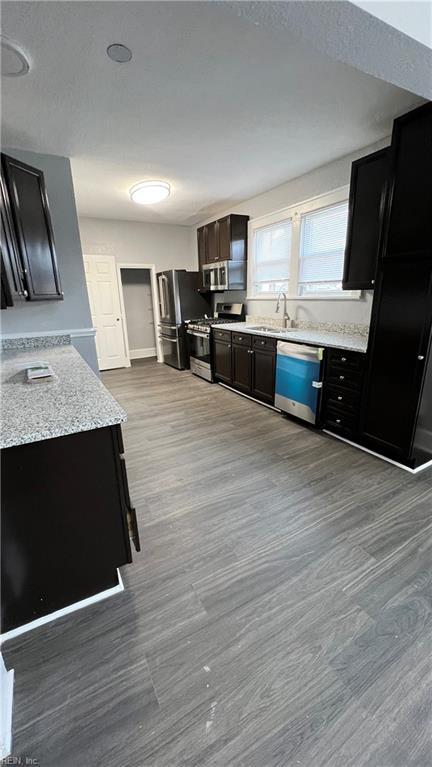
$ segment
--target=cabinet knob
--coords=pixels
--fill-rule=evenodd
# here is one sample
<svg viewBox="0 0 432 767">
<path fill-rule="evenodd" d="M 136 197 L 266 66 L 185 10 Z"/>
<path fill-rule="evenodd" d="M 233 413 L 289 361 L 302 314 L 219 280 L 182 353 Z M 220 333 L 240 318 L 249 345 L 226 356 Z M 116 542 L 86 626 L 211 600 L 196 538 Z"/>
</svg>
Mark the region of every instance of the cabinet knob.
<svg viewBox="0 0 432 767">
<path fill-rule="evenodd" d="M 423 361 L 425 359 L 424 355 L 418 355 L 418 359 L 419 361 Z"/>
<path fill-rule="evenodd" d="M 371 285 L 374 285 L 375 284 L 375 280 L 373 278 L 371 281 Z"/>
<path fill-rule="evenodd" d="M 345 376 L 344 375 L 340 375 L 339 378 L 340 380 L 344 380 L 345 378 Z"/>
<path fill-rule="evenodd" d="M 339 418 L 337 418 L 336 421 L 336 423 L 340 424 L 341 423 L 341 419 Z"/>
<path fill-rule="evenodd" d="M 337 398 L 339 401 L 342 401 L 343 397 L 339 395 Z"/>
<path fill-rule="evenodd" d="M 265 341 L 261 341 L 261 345 L 265 345 Z"/>
<path fill-rule="evenodd" d="M 231 348 L 231 344 L 228 344 L 228 348 Z"/>
<path fill-rule="evenodd" d="M 347 358 L 346 357 L 342 357 L 341 360 L 342 362 L 346 362 L 347 360 Z"/>
</svg>

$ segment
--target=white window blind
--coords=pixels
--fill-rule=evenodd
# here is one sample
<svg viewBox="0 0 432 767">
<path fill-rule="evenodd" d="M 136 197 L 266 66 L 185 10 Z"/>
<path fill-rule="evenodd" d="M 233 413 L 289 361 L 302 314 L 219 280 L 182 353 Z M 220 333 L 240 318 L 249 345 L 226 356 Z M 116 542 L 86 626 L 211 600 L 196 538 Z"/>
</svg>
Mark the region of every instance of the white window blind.
<svg viewBox="0 0 432 767">
<path fill-rule="evenodd" d="M 299 295 L 309 295 L 339 293 L 342 289 L 342 277 L 348 213 L 348 203 L 344 202 L 304 214 L 301 221 L 301 239 L 298 290 Z"/>
<path fill-rule="evenodd" d="M 281 289 L 288 292 L 290 258 L 291 254 L 292 224 L 291 218 L 277 223 L 254 230 L 254 262 L 252 291 L 254 295 L 277 294 Z"/>
</svg>

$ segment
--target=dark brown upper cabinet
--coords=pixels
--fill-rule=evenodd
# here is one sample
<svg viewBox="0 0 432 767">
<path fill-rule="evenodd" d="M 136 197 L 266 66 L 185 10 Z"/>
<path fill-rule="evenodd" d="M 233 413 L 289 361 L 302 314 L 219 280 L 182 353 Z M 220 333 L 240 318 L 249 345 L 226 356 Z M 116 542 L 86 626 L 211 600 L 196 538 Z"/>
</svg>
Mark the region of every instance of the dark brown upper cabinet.
<svg viewBox="0 0 432 767">
<path fill-rule="evenodd" d="M 374 287 L 376 275 L 385 188 L 388 175 L 390 149 L 386 148 L 355 161 L 352 165 L 350 187 L 348 224 L 343 277 L 342 285 L 343 289 L 356 290 L 370 289 Z"/>
<path fill-rule="evenodd" d="M 207 263 L 207 230 L 205 226 L 201 226 L 203 227 L 198 228 L 197 233 L 198 255 L 199 269 Z"/>
<path fill-rule="evenodd" d="M 381 255 L 384 260 L 405 258 L 414 259 L 419 257 L 432 260 L 432 104 L 430 102 L 396 119 L 393 127 L 389 177 L 386 201 L 387 214 L 385 218 L 381 248 Z"/>
<path fill-rule="evenodd" d="M 6 256 L 11 274 L 10 278 L 16 287 L 16 294 L 30 300 L 58 300 L 63 298 L 55 250 L 51 220 L 43 172 L 9 156 L 2 154 L 2 209 L 2 240 L 4 226 L 8 227 L 12 235 Z M 16 250 L 16 257 L 12 258 L 14 246 Z"/>
<path fill-rule="evenodd" d="M 249 217 L 244 215 L 231 214 L 218 220 L 219 255 L 217 260 L 224 261 L 232 260 L 235 261 L 245 261 L 247 258 L 247 230 Z"/>
<path fill-rule="evenodd" d="M 245 261 L 247 258 L 247 228 L 249 217 L 244 215 L 230 214 L 197 229 L 198 253 L 199 268 L 206 264 L 216 263 L 220 261 Z"/>
<path fill-rule="evenodd" d="M 206 225 L 207 245 L 207 263 L 211 263 L 216 262 L 219 258 L 219 251 L 218 222 L 214 221 Z"/>
</svg>

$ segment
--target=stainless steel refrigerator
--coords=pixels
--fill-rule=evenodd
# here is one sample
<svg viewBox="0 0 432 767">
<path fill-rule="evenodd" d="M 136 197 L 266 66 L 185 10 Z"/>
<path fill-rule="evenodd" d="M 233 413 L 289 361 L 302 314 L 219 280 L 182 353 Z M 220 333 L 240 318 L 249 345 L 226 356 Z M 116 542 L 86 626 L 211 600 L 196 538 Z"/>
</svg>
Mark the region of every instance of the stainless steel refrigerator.
<svg viewBox="0 0 432 767">
<path fill-rule="evenodd" d="M 160 316 L 159 333 L 165 363 L 178 369 L 189 368 L 189 358 L 186 338 L 185 321 L 200 318 L 211 314 L 211 299 L 205 295 L 198 293 L 200 283 L 199 272 L 189 272 L 185 270 L 167 270 L 157 274 Z"/>
</svg>

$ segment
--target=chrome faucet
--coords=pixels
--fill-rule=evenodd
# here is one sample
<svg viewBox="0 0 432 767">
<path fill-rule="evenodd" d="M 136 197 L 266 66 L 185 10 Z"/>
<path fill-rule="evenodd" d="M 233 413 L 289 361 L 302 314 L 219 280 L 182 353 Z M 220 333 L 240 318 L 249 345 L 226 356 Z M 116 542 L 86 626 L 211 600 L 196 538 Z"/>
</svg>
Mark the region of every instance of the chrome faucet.
<svg viewBox="0 0 432 767">
<path fill-rule="evenodd" d="M 281 296 L 283 296 L 284 302 L 283 325 L 284 328 L 287 328 L 290 321 L 290 318 L 287 311 L 287 298 L 286 293 L 281 290 L 279 292 L 275 312 L 277 313 L 279 312 Z"/>
</svg>

